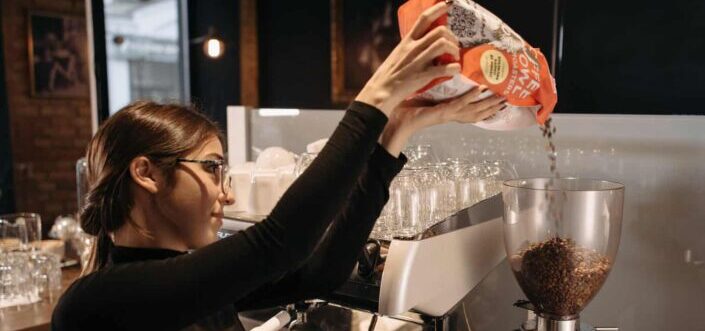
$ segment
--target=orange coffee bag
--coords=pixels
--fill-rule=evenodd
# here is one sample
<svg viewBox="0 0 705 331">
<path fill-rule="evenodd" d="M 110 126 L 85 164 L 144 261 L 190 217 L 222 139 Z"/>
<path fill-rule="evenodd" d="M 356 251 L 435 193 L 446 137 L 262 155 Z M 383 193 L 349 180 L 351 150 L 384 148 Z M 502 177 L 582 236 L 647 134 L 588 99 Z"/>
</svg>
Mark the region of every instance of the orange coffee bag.
<svg viewBox="0 0 705 331">
<path fill-rule="evenodd" d="M 486 85 L 488 89 L 481 98 L 496 94 L 506 96 L 508 106 L 492 118 L 475 124 L 483 128 L 497 130 L 509 130 L 544 123 L 552 112 L 557 102 L 557 94 L 554 80 L 550 73 L 546 59 L 539 49 L 533 48 L 499 18 L 478 4 L 470 0 L 454 0 L 449 6 L 448 13 L 432 24 L 431 29 L 443 25 L 448 27 L 460 41 L 461 51 L 461 73 L 452 77 L 435 80 L 419 92 L 418 98 L 438 102 L 459 96 L 478 85 Z M 420 14 L 425 10 L 441 0 L 409 0 L 398 9 L 400 32 L 403 38 L 409 32 Z M 438 63 L 449 63 L 453 61 L 450 55 L 437 58 Z"/>
</svg>

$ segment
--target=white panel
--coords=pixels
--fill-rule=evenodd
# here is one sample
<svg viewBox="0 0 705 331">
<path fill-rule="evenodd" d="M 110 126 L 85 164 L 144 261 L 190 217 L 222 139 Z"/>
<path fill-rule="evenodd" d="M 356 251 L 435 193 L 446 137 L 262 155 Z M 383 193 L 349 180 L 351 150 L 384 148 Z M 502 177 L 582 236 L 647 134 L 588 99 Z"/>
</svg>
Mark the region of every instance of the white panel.
<svg viewBox="0 0 705 331">
<path fill-rule="evenodd" d="M 130 95 L 130 71 L 129 62 L 125 59 L 120 60 L 108 60 L 107 64 L 109 93 L 109 115 L 112 115 L 131 102 Z"/>
<path fill-rule="evenodd" d="M 250 136 L 248 117 L 248 108 L 244 106 L 228 106 L 226 110 L 227 122 L 227 134 L 228 164 L 233 165 L 242 164 L 248 161 Z"/>
</svg>

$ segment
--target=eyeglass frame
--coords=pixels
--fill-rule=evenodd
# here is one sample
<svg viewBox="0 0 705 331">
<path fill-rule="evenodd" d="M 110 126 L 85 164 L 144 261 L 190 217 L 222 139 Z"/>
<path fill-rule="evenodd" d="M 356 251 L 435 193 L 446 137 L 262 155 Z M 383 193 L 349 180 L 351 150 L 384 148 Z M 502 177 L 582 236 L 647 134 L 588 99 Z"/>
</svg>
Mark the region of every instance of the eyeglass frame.
<svg viewBox="0 0 705 331">
<path fill-rule="evenodd" d="M 230 193 L 231 189 L 232 179 L 229 173 L 229 166 L 224 160 L 220 159 L 212 160 L 214 159 L 199 159 L 177 158 L 176 161 L 177 162 L 198 163 L 210 166 L 218 167 L 219 171 L 219 179 L 222 193 L 226 195 Z M 218 175 L 218 173 L 214 172 L 214 175 Z"/>
</svg>

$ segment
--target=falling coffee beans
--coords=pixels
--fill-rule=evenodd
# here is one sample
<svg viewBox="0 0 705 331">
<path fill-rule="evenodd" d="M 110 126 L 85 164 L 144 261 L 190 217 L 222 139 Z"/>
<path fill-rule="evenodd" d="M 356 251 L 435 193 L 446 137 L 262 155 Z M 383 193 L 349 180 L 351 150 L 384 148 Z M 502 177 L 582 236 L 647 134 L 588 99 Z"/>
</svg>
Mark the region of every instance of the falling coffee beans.
<svg viewBox="0 0 705 331">
<path fill-rule="evenodd" d="M 542 136 L 546 139 L 546 149 L 548 153 L 548 157 L 550 162 L 550 172 L 552 178 L 559 178 L 560 174 L 557 170 L 557 152 L 556 147 L 553 141 L 553 137 L 556 133 L 556 128 L 552 122 L 552 118 L 549 118 L 540 128 L 542 132 Z"/>
</svg>

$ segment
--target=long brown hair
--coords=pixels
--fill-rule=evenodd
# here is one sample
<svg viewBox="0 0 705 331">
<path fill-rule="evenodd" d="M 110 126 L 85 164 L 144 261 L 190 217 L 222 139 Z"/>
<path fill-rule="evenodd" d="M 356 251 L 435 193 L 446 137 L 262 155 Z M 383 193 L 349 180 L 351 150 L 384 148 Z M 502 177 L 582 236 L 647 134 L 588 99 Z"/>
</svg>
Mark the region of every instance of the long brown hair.
<svg viewBox="0 0 705 331">
<path fill-rule="evenodd" d="M 133 204 L 129 166 L 133 159 L 140 156 L 145 156 L 165 173 L 168 183 L 172 180 L 177 158 L 183 156 L 199 146 L 211 137 L 216 137 L 224 144 L 224 139 L 216 124 L 193 107 L 174 104 L 163 104 L 147 101 L 139 101 L 126 106 L 105 121 L 89 143 L 86 156 L 88 168 L 87 174 L 89 187 L 84 206 L 79 214 L 80 224 L 85 232 L 97 237 L 89 260 L 83 273 L 95 271 L 104 267 L 108 261 L 109 251 L 112 244 L 109 234 L 118 229 L 126 222 Z"/>
</svg>

